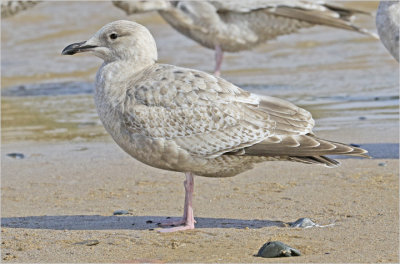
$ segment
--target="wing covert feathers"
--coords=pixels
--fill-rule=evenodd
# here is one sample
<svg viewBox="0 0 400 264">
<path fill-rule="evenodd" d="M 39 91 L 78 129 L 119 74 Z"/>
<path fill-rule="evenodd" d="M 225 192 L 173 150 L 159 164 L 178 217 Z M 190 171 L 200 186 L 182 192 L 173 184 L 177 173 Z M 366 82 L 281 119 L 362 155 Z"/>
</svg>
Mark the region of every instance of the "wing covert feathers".
<svg viewBox="0 0 400 264">
<path fill-rule="evenodd" d="M 185 69 L 170 65 L 157 64 L 143 72 L 142 76 L 138 76 L 131 88 L 127 90 L 123 107 L 120 115 L 124 129 L 134 134 L 139 134 L 148 138 L 172 142 L 180 149 L 186 151 L 189 155 L 206 159 L 213 159 L 225 154 L 244 156 L 263 157 L 276 157 L 308 163 L 322 163 L 328 166 L 333 166 L 338 163 L 322 155 L 339 155 L 366 156 L 367 151 L 344 144 L 317 138 L 311 133 L 315 122 L 309 112 L 287 101 L 277 98 L 252 94 L 222 79 L 197 71 Z"/>
</svg>

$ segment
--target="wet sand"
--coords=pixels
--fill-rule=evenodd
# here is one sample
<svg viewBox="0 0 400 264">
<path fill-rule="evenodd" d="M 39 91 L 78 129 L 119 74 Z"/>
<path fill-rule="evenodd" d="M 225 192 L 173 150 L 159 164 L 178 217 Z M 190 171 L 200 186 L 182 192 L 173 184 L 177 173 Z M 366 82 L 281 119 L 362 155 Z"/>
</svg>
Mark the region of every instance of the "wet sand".
<svg viewBox="0 0 400 264">
<path fill-rule="evenodd" d="M 184 191 L 182 186 L 183 174 L 150 168 L 129 157 L 112 142 L 83 142 L 79 143 L 9 143 L 2 146 L 2 258 L 4 262 L 119 262 L 126 263 L 149 262 L 310 262 L 398 262 L 398 214 L 398 173 L 399 163 L 397 159 L 343 159 L 341 167 L 332 169 L 295 163 L 272 162 L 263 164 L 252 170 L 232 178 L 220 179 L 195 177 L 194 211 L 197 222 L 197 230 L 168 234 L 158 234 L 156 223 L 170 216 L 179 217 L 182 212 Z M 253 256 L 265 242 L 279 240 L 302 251 L 301 257 L 266 259 Z M 331 227 L 302 229 L 288 227 L 281 223 L 294 221 L 301 217 L 310 217 L 320 225 L 334 223 Z M 14 159 L 4 155 L 11 152 L 20 152 L 25 155 L 25 159 Z M 113 216 L 113 211 L 121 209 L 128 210 L 130 215 Z M 86 240 L 97 240 L 98 244 L 90 246 L 78 244 Z"/>
</svg>

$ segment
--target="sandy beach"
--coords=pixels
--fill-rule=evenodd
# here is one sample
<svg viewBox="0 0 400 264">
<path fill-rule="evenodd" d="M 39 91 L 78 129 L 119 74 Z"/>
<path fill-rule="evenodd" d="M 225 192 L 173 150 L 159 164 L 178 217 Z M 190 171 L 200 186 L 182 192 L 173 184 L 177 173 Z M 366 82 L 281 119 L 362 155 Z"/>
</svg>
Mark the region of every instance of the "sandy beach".
<svg viewBox="0 0 400 264">
<path fill-rule="evenodd" d="M 9 262 L 112 262 L 128 263 L 149 262 L 159 263 L 170 262 L 330 262 L 398 262 L 398 172 L 399 162 L 395 159 L 345 159 L 339 168 L 331 169 L 294 163 L 272 162 L 263 164 L 234 178 L 218 179 L 195 177 L 194 206 L 198 229 L 191 231 L 166 234 L 157 233 L 157 223 L 169 217 L 180 217 L 184 192 L 182 182 L 184 177 L 181 173 L 168 172 L 148 167 L 129 157 L 112 142 L 24 144 L 18 143 L 2 145 L 2 261 Z M 281 241 L 301 251 L 302 256 L 289 258 L 269 259 L 253 256 L 266 241 Z M 289 227 L 285 223 L 294 221 L 301 217 L 309 217 L 321 225 L 335 223 L 330 227 L 302 229 Z M 25 159 L 14 159 L 4 155 L 11 152 L 19 152 L 25 154 Z M 129 210 L 129 215 L 113 216 L 114 210 Z M 98 244 L 90 246 L 84 244 L 86 240 L 97 240 Z"/>
<path fill-rule="evenodd" d="M 106 23 L 119 19 L 131 19 L 147 26 L 157 40 L 160 62 L 211 72 L 214 53 L 175 31 L 156 13 L 128 16 L 109 2 L 44 1 L 33 8 L 2 21 L 1 135 L 1 260 L 6 263 L 140 263 L 195 262 L 220 263 L 308 262 L 319 263 L 399 263 L 399 66 L 379 41 L 360 34 L 317 26 L 274 40 L 251 51 L 227 53 L 224 60 L 222 76 L 237 85 L 252 92 L 286 99 L 310 111 L 316 122 L 314 131 L 319 137 L 339 142 L 360 144 L 371 152 L 372 159 L 340 159 L 341 167 L 331 169 L 320 166 L 286 162 L 267 162 L 235 177 L 220 179 L 195 177 L 194 202 L 196 230 L 165 234 L 159 233 L 157 223 L 169 217 L 181 217 L 184 197 L 183 173 L 164 171 L 147 166 L 135 160 L 122 151 L 105 131 L 97 115 L 93 100 L 93 80 L 101 60 L 84 55 L 72 58 L 59 55 L 63 48 L 70 43 L 85 40 Z M 254 256 L 262 245 L 269 241 L 280 241 L 300 251 L 302 255 L 298 257 L 271 259 Z M 293 228 L 287 224 L 303 217 L 309 217 L 323 227 Z M 340 2 L 350 7 L 375 12 L 378 1 L 361 2 Z M 375 32 L 374 16 L 360 16 L 356 21 L 362 27 Z M 24 159 L 13 158 L 6 154 L 23 153 Z M 117 210 L 127 210 L 127 215 L 112 215 Z"/>
</svg>

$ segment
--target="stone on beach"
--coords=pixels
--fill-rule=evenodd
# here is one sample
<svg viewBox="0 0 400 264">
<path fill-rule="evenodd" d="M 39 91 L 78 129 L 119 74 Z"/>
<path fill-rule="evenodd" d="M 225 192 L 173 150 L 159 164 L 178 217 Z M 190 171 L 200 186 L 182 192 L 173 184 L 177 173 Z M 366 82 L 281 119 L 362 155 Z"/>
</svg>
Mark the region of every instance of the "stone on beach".
<svg viewBox="0 0 400 264">
<path fill-rule="evenodd" d="M 256 256 L 267 258 L 288 257 L 295 256 L 299 256 L 301 255 L 300 251 L 289 246 L 279 241 L 272 241 L 265 243 L 259 250 Z"/>
</svg>

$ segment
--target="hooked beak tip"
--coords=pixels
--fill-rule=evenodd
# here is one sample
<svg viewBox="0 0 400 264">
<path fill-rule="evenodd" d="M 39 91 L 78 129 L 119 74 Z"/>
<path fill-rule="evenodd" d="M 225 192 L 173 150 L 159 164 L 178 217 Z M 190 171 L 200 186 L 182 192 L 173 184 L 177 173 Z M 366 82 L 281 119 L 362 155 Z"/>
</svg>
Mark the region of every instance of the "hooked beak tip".
<svg viewBox="0 0 400 264">
<path fill-rule="evenodd" d="M 61 54 L 64 55 L 73 55 L 77 53 L 88 51 L 89 51 L 93 48 L 97 47 L 98 46 L 89 45 L 85 45 L 86 43 L 86 41 L 82 41 L 84 42 L 75 43 L 71 44 L 64 48 Z"/>
<path fill-rule="evenodd" d="M 68 49 L 66 48 L 68 47 L 64 48 L 61 54 L 62 55 L 74 55 L 76 52 L 70 49 Z"/>
</svg>

